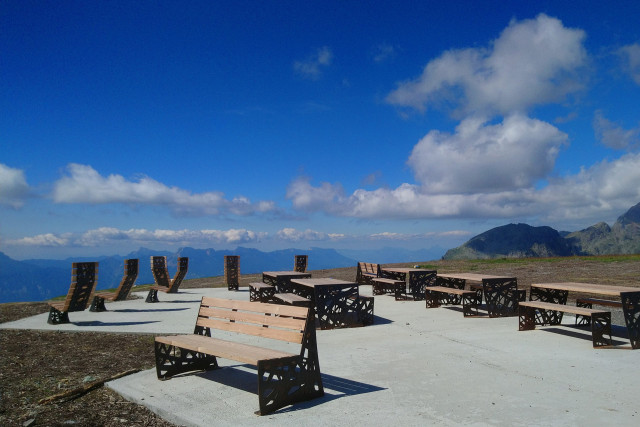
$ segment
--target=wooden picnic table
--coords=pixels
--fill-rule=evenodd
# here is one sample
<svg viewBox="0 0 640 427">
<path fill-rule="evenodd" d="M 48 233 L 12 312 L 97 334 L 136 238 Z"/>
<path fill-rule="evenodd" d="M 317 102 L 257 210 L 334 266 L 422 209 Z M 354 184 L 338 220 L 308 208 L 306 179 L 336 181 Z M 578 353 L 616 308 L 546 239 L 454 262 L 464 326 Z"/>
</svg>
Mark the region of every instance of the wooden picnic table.
<svg viewBox="0 0 640 427">
<path fill-rule="evenodd" d="M 408 287 L 408 292 L 412 295 L 414 300 L 423 300 L 425 297 L 425 287 L 435 284 L 436 270 L 432 270 L 417 268 L 391 267 L 381 267 L 381 276 L 385 278 L 404 281 Z"/>
<path fill-rule="evenodd" d="M 463 290 L 469 281 L 469 290 L 475 291 L 477 295 L 477 304 L 481 304 L 483 293 L 486 304 L 486 306 L 489 317 L 497 317 L 516 316 L 518 313 L 518 301 L 522 301 L 526 298 L 525 291 L 517 289 L 517 278 L 508 276 L 493 275 L 480 273 L 438 273 L 436 277 L 436 284 L 440 286 L 454 288 Z M 454 295 L 449 299 L 448 303 L 453 304 L 460 304 L 460 298 Z"/>
<path fill-rule="evenodd" d="M 330 278 L 304 279 L 292 278 L 290 282 L 292 292 L 309 299 L 318 319 L 321 329 L 330 329 L 340 327 L 359 326 L 373 323 L 373 297 L 359 296 L 359 286 L 356 282 L 352 282 Z"/>
<path fill-rule="evenodd" d="M 311 273 L 302 272 L 294 271 L 264 271 L 262 277 L 262 281 L 275 287 L 277 293 L 284 293 L 291 292 L 290 280 L 292 279 L 311 278 Z"/>
<path fill-rule="evenodd" d="M 566 304 L 569 292 L 574 292 L 580 294 L 589 294 L 620 298 L 620 304 L 622 308 L 632 348 L 636 349 L 640 348 L 640 287 L 634 287 L 573 282 L 561 282 L 559 283 L 535 283 L 531 285 L 530 300 L 559 304 Z M 556 313 L 554 319 L 542 319 L 548 323 L 553 323 L 557 324 L 562 318 L 562 313 Z"/>
</svg>

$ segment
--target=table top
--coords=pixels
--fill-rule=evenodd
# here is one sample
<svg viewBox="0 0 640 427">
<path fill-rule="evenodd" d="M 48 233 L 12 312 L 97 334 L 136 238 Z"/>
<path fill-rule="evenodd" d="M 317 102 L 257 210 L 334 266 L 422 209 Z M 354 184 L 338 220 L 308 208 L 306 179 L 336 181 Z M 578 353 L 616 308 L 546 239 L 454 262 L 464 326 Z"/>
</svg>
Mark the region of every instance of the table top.
<svg viewBox="0 0 640 427">
<path fill-rule="evenodd" d="M 470 281 L 482 282 L 483 279 L 515 279 L 515 277 L 505 276 L 490 275 L 486 274 L 474 273 L 437 273 L 437 277 L 458 279 Z"/>
<path fill-rule="evenodd" d="M 298 278 L 311 277 L 311 273 L 303 273 L 295 271 L 266 271 L 262 274 L 271 277 L 294 277 Z"/>
<path fill-rule="evenodd" d="M 297 284 L 308 287 L 312 288 L 320 286 L 347 285 L 348 286 L 357 286 L 357 283 L 353 282 L 336 279 L 330 278 L 318 278 L 314 279 L 292 279 L 291 282 Z"/>
<path fill-rule="evenodd" d="M 591 293 L 612 296 L 618 296 L 624 292 L 640 292 L 640 287 L 632 287 L 609 285 L 573 282 L 563 282 L 559 283 L 535 283 L 530 286 L 533 288 L 540 288 L 571 291 L 576 292 Z"/>
<path fill-rule="evenodd" d="M 431 271 L 435 271 L 436 270 L 432 270 L 417 268 L 413 268 L 393 267 L 382 267 L 381 270 L 384 271 L 402 273 L 406 273 L 418 271 L 423 271 L 427 272 Z"/>
</svg>

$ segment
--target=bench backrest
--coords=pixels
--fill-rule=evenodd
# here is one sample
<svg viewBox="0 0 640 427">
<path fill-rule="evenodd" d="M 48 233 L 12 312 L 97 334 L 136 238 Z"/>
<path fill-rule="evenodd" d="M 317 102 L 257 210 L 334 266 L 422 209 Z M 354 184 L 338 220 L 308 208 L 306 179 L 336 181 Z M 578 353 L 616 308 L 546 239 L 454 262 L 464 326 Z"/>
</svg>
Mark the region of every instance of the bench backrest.
<svg viewBox="0 0 640 427">
<path fill-rule="evenodd" d="M 72 264 L 72 282 L 65 300 L 63 309 L 59 310 L 63 312 L 83 311 L 87 308 L 97 285 L 98 262 L 78 262 Z"/>
<path fill-rule="evenodd" d="M 151 269 L 156 285 L 168 287 L 170 286 L 168 271 L 167 269 L 166 256 L 151 256 Z"/>
<path fill-rule="evenodd" d="M 294 266 L 294 271 L 298 272 L 305 273 L 307 269 L 307 265 L 308 257 L 307 255 L 295 255 Z"/>
<path fill-rule="evenodd" d="M 176 273 L 170 283 L 169 293 L 176 293 L 179 287 L 187 272 L 188 268 L 188 257 L 179 257 L 178 260 L 177 269 Z"/>
<path fill-rule="evenodd" d="M 356 282 L 362 284 L 364 281 L 363 276 L 366 272 L 366 274 L 372 274 L 376 276 L 376 277 L 380 277 L 380 268 L 381 270 L 380 264 L 362 262 L 358 262 L 356 277 Z"/>
<path fill-rule="evenodd" d="M 124 273 L 119 286 L 116 291 L 116 295 L 113 301 L 119 301 L 126 300 L 137 278 L 139 269 L 138 267 L 139 261 L 138 259 L 126 259 L 124 262 Z"/>
<path fill-rule="evenodd" d="M 211 337 L 211 330 L 219 330 L 274 339 L 294 343 L 302 344 L 310 309 L 306 307 L 287 306 L 274 304 L 204 297 L 203 296 L 197 319 L 195 333 L 204 333 Z"/>
</svg>

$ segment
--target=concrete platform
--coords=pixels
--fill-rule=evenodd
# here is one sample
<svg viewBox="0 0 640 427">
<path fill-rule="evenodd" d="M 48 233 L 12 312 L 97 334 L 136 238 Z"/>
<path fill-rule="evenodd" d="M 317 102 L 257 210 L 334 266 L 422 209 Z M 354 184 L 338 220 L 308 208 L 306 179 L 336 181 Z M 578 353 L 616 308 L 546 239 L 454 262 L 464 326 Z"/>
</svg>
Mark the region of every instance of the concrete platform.
<svg viewBox="0 0 640 427">
<path fill-rule="evenodd" d="M 396 425 L 495 426 L 527 425 L 545 426 L 638 425 L 640 421 L 638 398 L 640 351 L 632 351 L 624 328 L 617 327 L 613 348 L 593 349 L 589 330 L 571 326 L 573 319 L 565 316 L 564 326 L 539 328 L 533 331 L 518 332 L 518 318 L 464 318 L 459 307 L 426 309 L 424 302 L 397 301 L 391 296 L 375 296 L 376 323 L 370 327 L 318 331 L 318 349 L 325 394 L 323 398 L 297 404 L 261 418 L 253 413 L 258 407 L 256 370 L 232 361 L 219 359 L 221 370 L 188 374 L 159 382 L 153 369 L 109 382 L 108 386 L 128 399 L 144 405 L 175 424 L 192 426 L 229 425 L 260 425 L 270 421 L 281 425 Z M 231 292 L 220 289 L 186 289 L 175 295 L 161 294 L 157 304 L 144 303 L 144 293 L 135 301 L 107 303 L 108 312 L 94 313 L 88 311 L 68 314 L 72 324 L 55 326 L 46 324 L 47 314 L 2 324 L 0 328 L 141 333 L 159 334 L 192 332 L 199 301 L 203 295 L 248 300 L 248 291 Z M 370 294 L 370 287 L 364 287 L 363 294 Z"/>
</svg>

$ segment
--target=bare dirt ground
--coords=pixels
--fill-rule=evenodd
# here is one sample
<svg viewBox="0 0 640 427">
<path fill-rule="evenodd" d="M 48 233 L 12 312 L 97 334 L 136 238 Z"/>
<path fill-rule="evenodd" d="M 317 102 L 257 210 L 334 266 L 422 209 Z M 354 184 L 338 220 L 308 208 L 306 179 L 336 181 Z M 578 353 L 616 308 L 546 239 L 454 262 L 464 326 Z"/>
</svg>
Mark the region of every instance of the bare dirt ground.
<svg viewBox="0 0 640 427">
<path fill-rule="evenodd" d="M 148 335 L 0 330 L 0 422 L 4 426 L 68 425 L 137 426 L 172 426 L 142 406 L 127 401 L 100 384 L 115 375 L 154 367 L 153 336 Z M 442 272 L 477 272 L 518 277 L 518 285 L 526 289 L 531 283 L 543 282 L 575 281 L 640 287 L 640 256 L 619 256 L 508 260 L 462 261 L 432 261 L 418 264 Z M 48 304 L 41 302 L 27 303 L 0 304 L 0 323 L 18 319 L 48 311 Z M 312 271 L 313 277 L 330 277 L 346 280 L 355 280 L 355 267 Z M 223 277 L 186 280 L 181 287 L 193 288 L 225 286 Z M 262 280 L 260 275 L 243 275 L 239 284 L 246 287 L 250 282 Z M 79 392 L 60 399 L 44 400 L 74 390 Z M 395 266 L 412 266 L 417 263 L 392 265 Z M 613 323 L 620 324 L 620 318 L 614 318 Z"/>
</svg>

